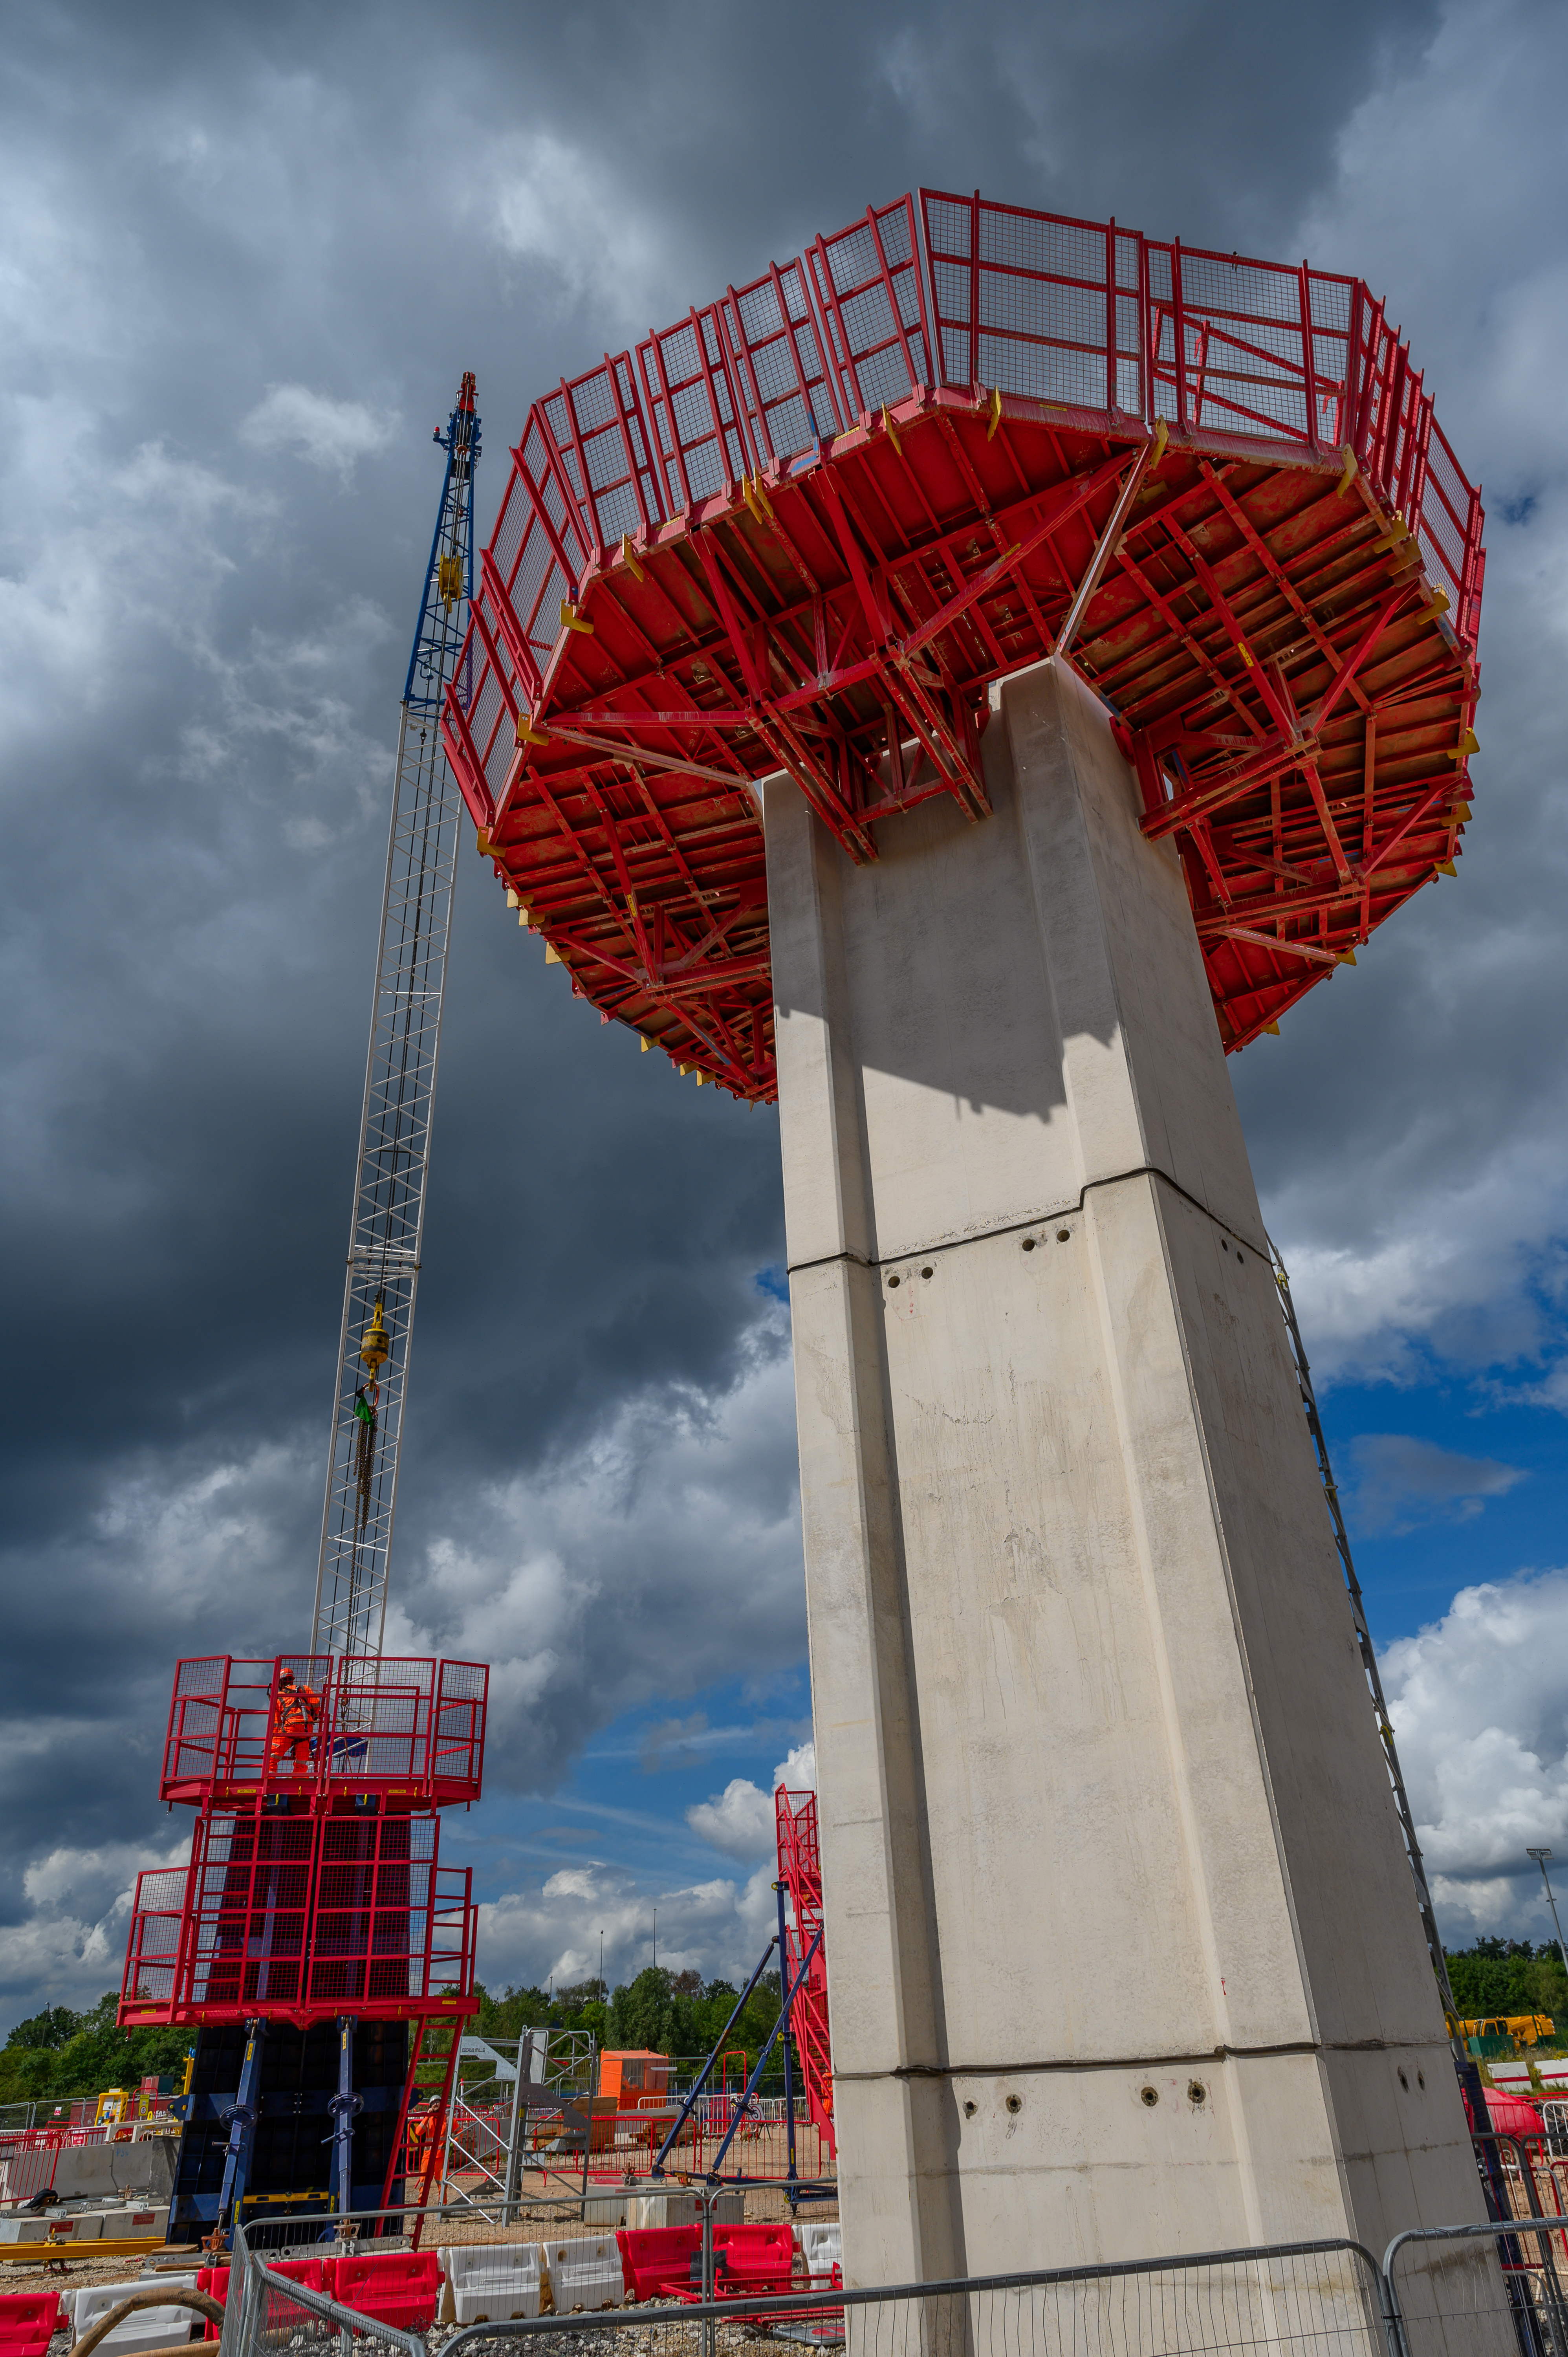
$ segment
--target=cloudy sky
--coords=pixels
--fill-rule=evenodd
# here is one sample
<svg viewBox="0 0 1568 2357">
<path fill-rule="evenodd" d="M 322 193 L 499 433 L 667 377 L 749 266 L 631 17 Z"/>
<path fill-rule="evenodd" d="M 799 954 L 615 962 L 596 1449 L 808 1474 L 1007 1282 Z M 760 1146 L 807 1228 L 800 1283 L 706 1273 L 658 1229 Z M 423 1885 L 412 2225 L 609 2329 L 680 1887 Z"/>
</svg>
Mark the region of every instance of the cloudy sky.
<svg viewBox="0 0 1568 2357">
<path fill-rule="evenodd" d="M 117 1980 L 130 1873 L 179 1846 L 152 1794 L 171 1663 L 178 1653 L 296 1646 L 306 1635 L 396 708 L 441 468 L 429 436 L 473 367 L 487 435 L 478 507 L 487 530 L 529 399 L 553 381 L 920 180 L 1364 275 L 1401 318 L 1490 517 L 1475 821 L 1457 881 L 1432 890 L 1233 1069 L 1270 1223 L 1292 1266 L 1449 1934 L 1545 1928 L 1522 1846 L 1568 1840 L 1568 1103 L 1564 1103 L 1568 555 L 1566 12 L 1542 0 L 1324 0 L 1312 16 L 1248 0 L 996 0 L 983 11 L 893 5 L 473 6 L 39 5 L 9 13 L 0 70 L 0 519 L 5 1284 L 0 2023 Z M 489 1799 L 451 1832 L 486 1900 L 486 1981 L 609 1970 L 661 1961 L 744 1967 L 768 1929 L 767 1792 L 811 1764 L 776 1118 L 693 1090 L 573 999 L 472 859 L 461 870 L 394 1583 L 398 1641 L 495 1663 Z"/>
</svg>

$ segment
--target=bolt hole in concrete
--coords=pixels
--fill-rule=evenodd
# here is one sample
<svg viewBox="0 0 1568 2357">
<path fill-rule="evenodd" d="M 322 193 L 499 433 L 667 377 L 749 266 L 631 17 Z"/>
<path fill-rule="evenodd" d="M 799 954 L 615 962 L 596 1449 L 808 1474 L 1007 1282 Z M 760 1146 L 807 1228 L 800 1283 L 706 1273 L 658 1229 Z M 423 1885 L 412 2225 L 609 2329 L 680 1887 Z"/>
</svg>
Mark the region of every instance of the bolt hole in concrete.
<svg viewBox="0 0 1568 2357">
<path fill-rule="evenodd" d="M 963 2105 L 963 2111 L 966 2118 L 973 2116 L 977 2109 L 977 2104 L 972 2100 L 966 2100 Z"/>
<path fill-rule="evenodd" d="M 1196 2106 L 1202 2106 L 1207 2101 L 1207 2089 L 1204 2083 L 1195 2080 L 1188 2083 L 1187 2093 L 1189 2102 Z"/>
<path fill-rule="evenodd" d="M 929 1266 L 923 1266 L 920 1271 L 921 1279 L 929 1280 L 933 1275 L 933 1269 Z"/>
<path fill-rule="evenodd" d="M 1157 2104 L 1159 2098 L 1157 2090 L 1151 2085 L 1146 2084 L 1140 2090 L 1140 2099 L 1144 2105 L 1151 2108 Z"/>
<path fill-rule="evenodd" d="M 1032 1252 L 1036 1247 L 1036 1240 L 1032 1237 L 1026 1237 L 1022 1243 L 1022 1249 L 1026 1252 Z"/>
<path fill-rule="evenodd" d="M 1397 2073 L 1402 2086 L 1405 2091 L 1409 2092 L 1409 2081 L 1404 2070 L 1401 2068 Z"/>
<path fill-rule="evenodd" d="M 1421 2089 L 1424 2090 L 1424 2073 L 1418 2069 L 1417 2076 L 1418 2085 Z"/>
<path fill-rule="evenodd" d="M 1066 1228 L 1057 1231 L 1057 1242 L 1065 1243 L 1070 1240 L 1071 1231 Z"/>
<path fill-rule="evenodd" d="M 890 1289 L 895 1289 L 900 1285 L 900 1278 L 897 1274 L 889 1276 L 887 1281 Z"/>
<path fill-rule="evenodd" d="M 1015 2115 L 1022 2111 L 1022 2098 L 1016 2094 L 1009 2094 L 1005 2100 L 1005 2106 L 1009 2114 Z"/>
</svg>

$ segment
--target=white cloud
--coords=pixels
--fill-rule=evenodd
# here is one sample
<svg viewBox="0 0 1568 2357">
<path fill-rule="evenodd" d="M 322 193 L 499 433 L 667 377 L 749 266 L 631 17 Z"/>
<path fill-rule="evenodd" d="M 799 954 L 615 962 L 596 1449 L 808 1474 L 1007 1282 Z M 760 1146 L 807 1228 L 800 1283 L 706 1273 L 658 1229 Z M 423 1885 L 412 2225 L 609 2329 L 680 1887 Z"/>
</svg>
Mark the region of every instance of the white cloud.
<svg viewBox="0 0 1568 2357">
<path fill-rule="evenodd" d="M 1568 1866 L 1568 1687 L 1562 1666 L 1568 1656 L 1568 1570 L 1556 1569 L 1463 1589 L 1441 1621 L 1391 1645 L 1381 1659 L 1391 1715 L 1445 1937 L 1456 1945 L 1477 1932 L 1550 1932 L 1536 1872 L 1524 1855 L 1529 1846 L 1554 1846 Z"/>
<path fill-rule="evenodd" d="M 766 1793 L 749 1779 L 731 1779 L 722 1794 L 688 1808 L 685 1819 L 693 1831 L 721 1853 L 743 1861 L 775 1851 L 776 1814 L 772 1794 L 781 1787 L 793 1791 L 817 1789 L 814 1740 L 794 1747 L 775 1769 L 771 1791 Z"/>
<path fill-rule="evenodd" d="M 334 399 L 298 383 L 274 384 L 240 425 L 242 437 L 262 451 L 290 451 L 325 471 L 335 471 L 346 481 L 358 459 L 388 445 L 400 422 L 395 413 L 374 410 L 360 401 Z"/>
<path fill-rule="evenodd" d="M 593 307 L 621 326 L 622 332 L 640 334 L 663 317 L 671 303 L 660 295 L 682 241 L 657 226 L 645 187 L 633 198 L 616 180 L 602 151 L 591 156 L 568 145 L 553 132 L 519 134 L 495 145 L 474 169 L 494 242 L 509 256 L 543 264 L 557 282 L 564 300 Z"/>
<path fill-rule="evenodd" d="M 188 1833 L 183 1829 L 162 1849 L 114 1843 L 91 1850 L 61 1846 L 38 1858 L 25 1870 L 24 1888 L 30 1911 L 20 1921 L 0 1928 L 0 1985 L 38 1986 L 48 1990 L 48 2002 L 86 2008 L 119 1981 L 137 1870 L 183 1865 L 188 1857 Z"/>
<path fill-rule="evenodd" d="M 538 1896 L 513 1891 L 479 1910 L 479 1969 L 487 1986 L 569 1985 L 597 1975 L 602 1933 L 606 1979 L 613 1986 L 630 1978 L 652 1960 L 656 1908 L 659 1964 L 744 1982 L 777 1924 L 772 1864 L 761 1866 L 743 1884 L 725 1878 L 671 1889 L 642 1887 L 627 1875 L 602 1865 L 565 1868 L 549 1877 Z"/>
</svg>

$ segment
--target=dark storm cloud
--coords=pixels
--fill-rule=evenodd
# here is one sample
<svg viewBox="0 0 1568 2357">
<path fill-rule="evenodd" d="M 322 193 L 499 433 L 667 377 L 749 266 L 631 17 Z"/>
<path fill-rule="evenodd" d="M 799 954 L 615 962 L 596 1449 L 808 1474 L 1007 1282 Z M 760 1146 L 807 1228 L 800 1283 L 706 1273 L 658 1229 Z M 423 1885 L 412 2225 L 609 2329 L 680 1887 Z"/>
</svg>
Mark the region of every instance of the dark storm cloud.
<svg viewBox="0 0 1568 2357">
<path fill-rule="evenodd" d="M 308 1609 L 396 704 L 437 481 L 429 429 L 448 408 L 458 371 L 478 371 L 488 451 L 479 495 L 487 525 L 528 400 L 553 378 L 919 179 L 1124 221 L 1224 249 L 1292 253 L 1315 219 L 1314 260 L 1402 273 L 1441 320 L 1431 156 L 1400 199 L 1366 161 L 1365 107 L 1400 101 L 1418 127 L 1477 77 L 1435 6 L 1333 5 L 1299 17 L 1237 5 L 985 9 L 46 7 L 12 16 L 0 67 L 0 608 L 6 643 L 6 857 L 3 875 L 7 1356 L 3 1457 L 7 1705 L 0 1908 L 15 2007 L 104 1984 L 111 1909 L 166 1827 L 152 1799 L 154 1738 L 179 1652 L 298 1642 Z M 545 1786 L 604 1716 L 661 1695 L 676 1717 L 704 1682 L 803 1645 L 787 1369 L 778 1310 L 757 1273 L 782 1257 L 776 1122 L 682 1087 L 543 970 L 539 944 L 520 934 L 476 858 L 460 878 L 394 1589 L 406 1637 L 497 1661 L 500 1778 Z M 1559 1181 L 1511 1192 L 1495 1183 L 1500 1143 L 1524 1126 L 1544 1153 L 1558 1069 L 1520 967 L 1551 954 L 1467 856 L 1463 900 L 1492 948 L 1486 995 L 1443 995 L 1448 909 L 1412 912 L 1402 952 L 1322 992 L 1244 1063 L 1250 1134 L 1348 1348 L 1378 1319 L 1398 1337 L 1444 1332 L 1492 1298 L 1509 1331 L 1529 1327 L 1528 1296 L 1467 1263 L 1445 1290 L 1401 1291 L 1387 1257 L 1402 1248 L 1344 1180 L 1359 1155 L 1417 1228 L 1448 1214 L 1432 1190 L 1434 1149 L 1471 1189 L 1503 1258 L 1534 1250 Z M 1530 487 L 1521 549 L 1561 529 L 1545 439 L 1471 365 L 1458 334 L 1444 361 L 1481 436 Z M 1541 792 L 1522 780 L 1491 841 L 1544 877 L 1554 856 Z M 1554 625 L 1515 640 L 1501 701 L 1529 705 Z M 1473 241 L 1461 257 L 1478 307 L 1509 291 Z M 1501 35 L 1549 45 L 1550 21 L 1529 8 L 1494 11 Z M 1373 1313 L 1334 1294 L 1334 1271 L 1353 1263 L 1374 1291 Z M 1495 741 L 1524 750 L 1555 743 L 1543 720 Z M 1495 163 L 1514 106 L 1487 116 Z"/>
</svg>

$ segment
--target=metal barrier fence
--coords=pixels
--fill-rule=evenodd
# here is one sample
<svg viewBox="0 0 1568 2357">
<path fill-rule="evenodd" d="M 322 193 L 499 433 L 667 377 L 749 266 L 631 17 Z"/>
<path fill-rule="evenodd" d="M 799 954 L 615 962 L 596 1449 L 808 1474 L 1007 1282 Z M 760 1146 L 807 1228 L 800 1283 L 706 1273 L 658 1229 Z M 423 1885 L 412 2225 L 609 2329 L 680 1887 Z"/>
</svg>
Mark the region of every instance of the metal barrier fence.
<svg viewBox="0 0 1568 2357">
<path fill-rule="evenodd" d="M 1562 2357 L 1568 2345 L 1568 2309 L 1552 2249 L 1552 2232 L 1522 2222 L 1412 2230 L 1393 2239 L 1385 2254 L 1382 2271 L 1391 2357 L 1436 2357 L 1461 2351 L 1476 2357 Z M 1487 2265 L 1483 2245 L 1494 2245 L 1499 2264 Z"/>
<path fill-rule="evenodd" d="M 1324 2242 L 940 2283 L 768 2298 L 744 2298 L 593 2315 L 471 2325 L 446 2343 L 442 2357 L 456 2357 L 476 2344 L 546 2335 L 574 2357 L 617 2357 L 616 2333 L 634 2331 L 639 2357 L 711 2357 L 738 2327 L 823 2346 L 843 2346 L 855 2357 L 1011 2357 L 1026 2349 L 1036 2357 L 1205 2357 L 1210 2352 L 1312 2351 L 1327 2357 L 1386 2357 L 1389 2350 L 1380 2270 L 1369 2254 L 1352 2242 Z"/>
<path fill-rule="evenodd" d="M 1552 2245 L 1563 2231 L 1554 2218 L 1407 2231 L 1392 2239 L 1381 2265 L 1359 2244 L 1336 2239 L 847 2291 L 820 2255 L 797 2254 L 789 2293 L 742 2279 L 724 2297 L 723 2205 L 740 2201 L 733 2188 L 692 2190 L 704 2221 L 653 2296 L 623 2307 L 622 2258 L 614 2229 L 519 2219 L 508 2227 L 473 2216 L 425 2221 L 427 2250 L 417 2255 L 418 2213 L 372 2213 L 414 2229 L 396 2240 L 359 2241 L 371 2218 L 329 2222 L 334 2249 L 267 2250 L 257 2229 L 238 2231 L 219 2357 L 261 2357 L 339 2339 L 339 2357 L 382 2348 L 402 2357 L 459 2357 L 472 2346 L 536 2337 L 564 2344 L 553 2357 L 728 2357 L 759 2336 L 845 2350 L 848 2357 L 1240 2357 L 1246 2352 L 1321 2352 L 1321 2357 L 1558 2357 L 1568 2352 L 1568 2304 Z M 374 2316 L 336 2298 L 347 2278 L 361 2282 L 402 2251 L 404 2271 L 376 2295 Z M 773 2239 L 788 2247 L 792 2230 L 780 2221 Z"/>
</svg>

